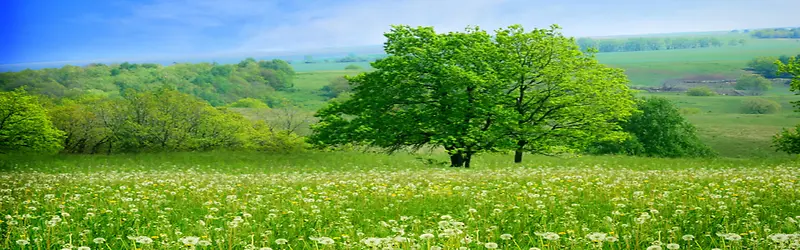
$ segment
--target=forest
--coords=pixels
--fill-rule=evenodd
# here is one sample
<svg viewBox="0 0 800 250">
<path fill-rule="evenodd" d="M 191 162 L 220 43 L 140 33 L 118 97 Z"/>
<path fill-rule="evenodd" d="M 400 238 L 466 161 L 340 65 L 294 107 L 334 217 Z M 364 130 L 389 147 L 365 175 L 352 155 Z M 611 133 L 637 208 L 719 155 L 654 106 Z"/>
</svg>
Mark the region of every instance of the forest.
<svg viewBox="0 0 800 250">
<path fill-rule="evenodd" d="M 776 28 L 772 29 L 763 29 L 751 30 L 750 33 L 752 37 L 764 39 L 785 38 L 789 38 L 800 39 L 800 28 Z"/>
<path fill-rule="evenodd" d="M 271 92 L 291 89 L 295 72 L 288 62 L 276 59 L 257 61 L 251 57 L 236 64 L 199 63 L 178 63 L 166 66 L 149 63 L 135 64 L 127 62 L 113 65 L 91 64 L 83 67 L 67 65 L 63 67 L 0 73 L 0 90 L 8 91 L 24 86 L 28 92 L 55 98 L 70 98 L 88 94 L 107 96 L 120 96 L 132 90 L 141 91 L 153 90 L 165 85 L 184 93 L 200 98 L 213 106 L 222 106 L 244 98 L 253 98 L 269 103 L 273 102 Z"/>
<path fill-rule="evenodd" d="M 597 49 L 600 52 L 627 52 L 642 51 L 687 49 L 730 46 L 737 46 L 745 43 L 745 39 L 732 39 L 724 41 L 717 37 L 668 37 L 664 38 L 660 37 L 647 38 L 643 37 L 619 39 L 602 39 L 582 38 L 576 39 L 579 46 L 584 50 L 591 48 Z"/>
</svg>

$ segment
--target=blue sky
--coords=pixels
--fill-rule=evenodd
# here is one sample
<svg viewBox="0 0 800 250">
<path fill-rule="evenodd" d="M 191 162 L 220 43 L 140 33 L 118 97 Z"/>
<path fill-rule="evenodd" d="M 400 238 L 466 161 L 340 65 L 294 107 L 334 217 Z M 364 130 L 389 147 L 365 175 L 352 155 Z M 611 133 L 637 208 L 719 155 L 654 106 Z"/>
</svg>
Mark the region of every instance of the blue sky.
<svg viewBox="0 0 800 250">
<path fill-rule="evenodd" d="M 530 27 L 545 27 L 555 23 L 563 27 L 565 34 L 573 36 L 594 36 L 724 30 L 747 28 L 800 26 L 800 20 L 797 16 L 800 0 L 603 0 L 393 0 L 104 0 L 0 0 L 0 35 L 0 64 L 63 61 L 83 62 L 102 59 L 131 60 L 195 57 L 222 55 L 246 55 L 255 52 L 311 49 L 325 47 L 339 47 L 381 44 L 390 24 L 431 25 L 442 31 L 461 30 L 468 25 L 477 25 L 487 30 L 518 23 Z"/>
</svg>

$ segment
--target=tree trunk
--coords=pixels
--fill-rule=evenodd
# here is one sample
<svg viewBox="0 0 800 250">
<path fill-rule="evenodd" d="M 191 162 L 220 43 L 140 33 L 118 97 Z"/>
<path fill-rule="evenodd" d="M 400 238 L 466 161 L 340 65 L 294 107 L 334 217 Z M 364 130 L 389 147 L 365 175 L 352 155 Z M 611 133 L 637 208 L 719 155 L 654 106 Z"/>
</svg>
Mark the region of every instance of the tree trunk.
<svg viewBox="0 0 800 250">
<path fill-rule="evenodd" d="M 472 158 L 473 153 L 471 152 L 467 152 L 465 156 L 464 163 L 464 167 L 466 168 L 470 168 L 471 156 Z"/>
<path fill-rule="evenodd" d="M 521 150 L 517 149 L 515 153 L 514 162 L 517 163 L 521 163 L 523 158 L 523 152 Z"/>
<path fill-rule="evenodd" d="M 523 151 L 524 147 L 527 143 L 527 142 L 523 140 L 519 140 L 517 143 L 517 148 L 515 152 L 514 162 L 517 163 L 521 163 L 523 158 Z"/>
<path fill-rule="evenodd" d="M 450 155 L 451 163 L 451 167 L 462 167 L 464 164 L 464 158 L 462 154 L 460 153 L 451 153 Z"/>
</svg>

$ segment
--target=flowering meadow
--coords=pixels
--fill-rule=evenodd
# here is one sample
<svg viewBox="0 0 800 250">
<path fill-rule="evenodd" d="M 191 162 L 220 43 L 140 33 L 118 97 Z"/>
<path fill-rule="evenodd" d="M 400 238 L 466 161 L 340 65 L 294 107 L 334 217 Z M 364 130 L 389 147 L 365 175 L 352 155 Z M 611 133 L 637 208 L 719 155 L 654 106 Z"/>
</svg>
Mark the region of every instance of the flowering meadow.
<svg viewBox="0 0 800 250">
<path fill-rule="evenodd" d="M 80 159 L 5 164 L 0 177 L 0 249 L 421 249 L 800 249 L 800 166 L 791 163 L 759 164 L 730 162 L 723 164 L 701 162 L 687 167 L 674 166 L 680 161 L 640 159 L 633 160 L 559 161 L 537 164 L 534 157 L 525 165 L 478 160 L 474 169 L 455 169 L 416 161 L 409 157 L 381 156 L 370 166 L 367 155 L 360 161 L 348 161 L 342 157 L 328 156 L 317 161 L 299 160 L 295 166 L 285 159 L 231 160 L 198 164 L 200 160 L 178 163 L 164 159 L 134 160 L 95 160 L 79 167 Z"/>
</svg>

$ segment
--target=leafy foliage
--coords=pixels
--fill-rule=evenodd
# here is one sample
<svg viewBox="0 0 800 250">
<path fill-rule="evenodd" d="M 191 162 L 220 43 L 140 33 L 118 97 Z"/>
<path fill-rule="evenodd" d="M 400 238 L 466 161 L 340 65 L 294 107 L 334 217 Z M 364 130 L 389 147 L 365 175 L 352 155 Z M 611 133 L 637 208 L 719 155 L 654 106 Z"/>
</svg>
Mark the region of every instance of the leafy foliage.
<svg viewBox="0 0 800 250">
<path fill-rule="evenodd" d="M 123 98 L 104 98 L 90 97 L 73 100 L 65 99 L 53 107 L 53 119 L 58 127 L 66 132 L 65 152 L 76 153 L 150 152 L 171 151 L 203 151 L 219 149 L 237 150 L 267 150 L 302 147 L 303 143 L 297 140 L 295 135 L 267 129 L 263 124 L 251 122 L 238 113 L 212 107 L 207 103 L 193 96 L 166 87 L 160 89 L 141 92 L 131 91 Z M 298 145 L 283 145 L 286 143 L 298 143 Z"/>
<path fill-rule="evenodd" d="M 774 28 L 772 29 L 760 29 L 751 31 L 750 33 L 752 37 L 765 39 L 774 38 L 800 38 L 800 28 Z"/>
<path fill-rule="evenodd" d="M 336 77 L 330 80 L 328 85 L 324 86 L 321 90 L 323 92 L 323 96 L 330 98 L 335 98 L 343 93 L 352 91 L 353 87 L 350 81 L 342 76 L 340 77 Z"/>
<path fill-rule="evenodd" d="M 715 96 L 717 93 L 706 86 L 701 86 L 697 87 L 694 87 L 689 89 L 686 93 L 689 96 Z"/>
<path fill-rule="evenodd" d="M 800 154 L 800 125 L 796 125 L 793 131 L 784 129 L 782 132 L 773 137 L 773 145 L 777 150 L 791 154 Z M 791 83 L 790 91 L 800 94 L 800 56 L 793 58 L 786 63 L 776 62 L 781 72 L 787 73 L 793 76 Z M 800 102 L 793 102 L 797 106 Z"/>
<path fill-rule="evenodd" d="M 236 108 L 256 108 L 260 109 L 269 108 L 269 106 L 263 102 L 257 99 L 251 98 L 244 98 L 239 100 L 228 105 L 229 107 Z"/>
<path fill-rule="evenodd" d="M 358 143 L 384 148 L 391 152 L 410 147 L 439 146 L 444 148 L 451 157 L 451 165 L 469 167 L 471 157 L 476 153 L 487 151 L 513 150 L 543 153 L 579 147 L 588 138 L 611 133 L 616 125 L 606 121 L 615 118 L 625 118 L 633 108 L 631 93 L 625 84 L 627 80 L 620 70 L 604 67 L 596 62 L 591 53 L 582 53 L 573 40 L 563 37 L 555 26 L 548 30 L 538 29 L 528 32 L 516 25 L 498 31 L 494 38 L 485 31 L 475 28 L 468 28 L 463 32 L 438 34 L 430 27 L 394 26 L 384 47 L 389 56 L 371 64 L 375 70 L 347 79 L 356 85 L 352 97 L 341 102 L 334 102 L 317 113 L 321 121 L 313 127 L 312 141 L 322 146 Z"/>
<path fill-rule="evenodd" d="M 35 152 L 52 153 L 57 152 L 62 148 L 61 141 L 63 138 L 63 132 L 55 128 L 47 115 L 46 110 L 35 96 L 28 95 L 24 89 L 21 88 L 10 92 L 0 92 L 0 154 L 23 152 Z"/>
<path fill-rule="evenodd" d="M 589 153 L 602 154 L 621 154 L 654 157 L 703 157 L 716 155 L 709 147 L 703 144 L 697 136 L 695 127 L 682 117 L 679 110 L 669 100 L 662 98 L 647 98 L 639 101 L 637 107 L 639 111 L 633 114 L 629 120 L 621 122 L 624 131 L 630 134 L 629 138 L 620 143 L 607 141 L 599 141 L 590 147 Z"/>
<path fill-rule="evenodd" d="M 775 62 L 779 61 L 783 64 L 788 64 L 792 56 L 783 55 L 778 57 L 759 57 L 755 58 L 748 62 L 747 66 L 755 73 L 760 75 L 766 78 L 775 78 L 779 77 L 784 78 L 789 78 L 792 76 L 786 72 L 780 72 L 778 66 Z"/>
<path fill-rule="evenodd" d="M 775 101 L 766 99 L 758 98 L 749 99 L 744 101 L 742 105 L 741 112 L 747 114 L 772 114 L 777 113 L 781 110 L 781 105 Z"/>
<path fill-rule="evenodd" d="M 196 96 L 216 106 L 221 106 L 243 98 L 266 99 L 273 91 L 289 89 L 293 86 L 292 80 L 295 72 L 287 62 L 281 60 L 261 61 L 249 58 L 235 65 L 225 65 L 205 63 L 192 64 L 184 63 L 163 66 L 155 64 L 138 64 L 124 63 L 117 65 L 91 64 L 84 67 L 66 66 L 59 68 L 0 73 L 0 90 L 12 90 L 25 85 L 32 93 L 53 97 L 76 97 L 86 93 L 99 94 L 107 96 L 123 95 L 128 91 L 143 91 L 152 90 L 166 84 L 184 93 Z"/>
<path fill-rule="evenodd" d="M 662 38 L 654 37 L 650 38 L 638 37 L 633 38 L 621 39 L 602 39 L 580 38 L 577 41 L 582 50 L 587 50 L 590 48 L 596 48 L 600 53 L 609 52 L 624 52 L 641 51 L 666 50 L 687 49 L 713 47 L 720 47 L 725 45 L 719 38 L 713 37 L 674 37 Z M 734 44 L 728 44 L 733 46 L 738 45 L 738 43 Z"/>
<path fill-rule="evenodd" d="M 769 80 L 759 75 L 752 74 L 748 74 L 741 77 L 736 81 L 734 88 L 738 90 L 744 90 L 748 91 L 753 95 L 760 95 L 764 92 L 768 90 L 772 87 L 772 82 Z"/>
</svg>

